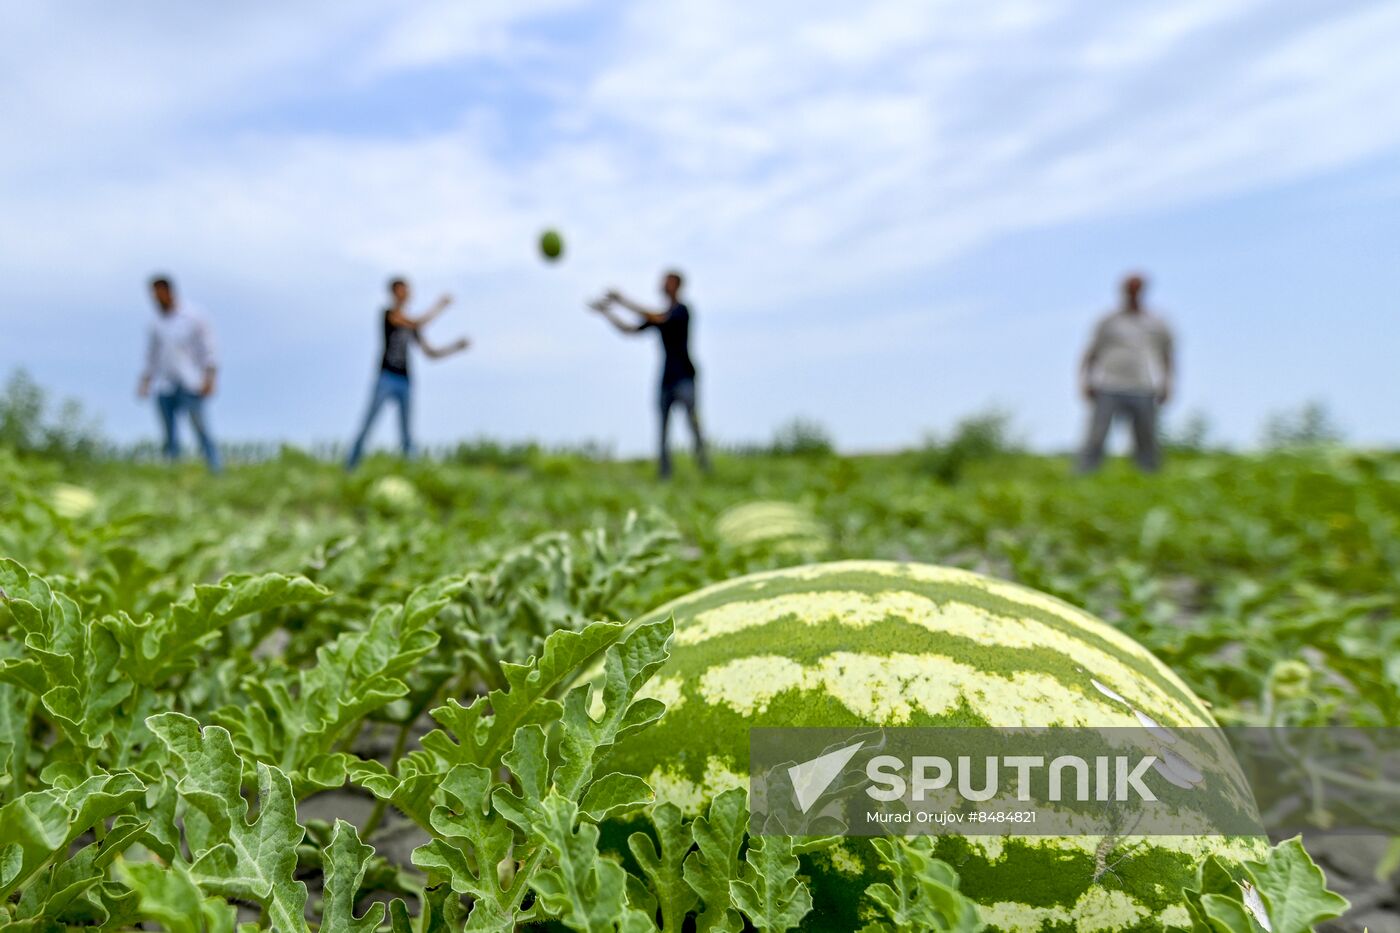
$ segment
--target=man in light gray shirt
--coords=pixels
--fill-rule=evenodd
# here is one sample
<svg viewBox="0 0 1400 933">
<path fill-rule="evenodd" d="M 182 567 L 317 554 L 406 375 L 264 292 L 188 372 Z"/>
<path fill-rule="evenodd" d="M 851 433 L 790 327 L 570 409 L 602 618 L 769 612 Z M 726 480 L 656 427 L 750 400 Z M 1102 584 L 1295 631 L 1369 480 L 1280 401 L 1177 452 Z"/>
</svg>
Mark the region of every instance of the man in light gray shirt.
<svg viewBox="0 0 1400 933">
<path fill-rule="evenodd" d="M 1158 408 L 1170 398 L 1174 373 L 1172 332 L 1161 318 L 1143 308 L 1141 298 L 1147 284 L 1141 275 L 1132 274 L 1122 281 L 1122 306 L 1099 321 L 1080 367 L 1081 392 L 1092 405 L 1091 425 L 1077 464 L 1080 472 L 1092 472 L 1102 463 L 1107 435 L 1115 418 L 1124 418 L 1130 422 L 1134 439 L 1134 458 L 1139 467 L 1150 472 L 1159 468 Z"/>
<path fill-rule="evenodd" d="M 138 394 L 146 399 L 154 387 L 164 438 L 164 454 L 172 461 L 180 454 L 177 421 L 182 414 L 187 416 L 194 430 L 205 460 L 213 473 L 221 469 L 218 451 L 207 429 L 203 402 L 214 393 L 217 370 L 211 331 L 203 315 L 176 299 L 173 285 L 167 277 L 155 277 L 149 283 L 158 316 L 150 328 L 145 367 L 139 383 Z"/>
</svg>

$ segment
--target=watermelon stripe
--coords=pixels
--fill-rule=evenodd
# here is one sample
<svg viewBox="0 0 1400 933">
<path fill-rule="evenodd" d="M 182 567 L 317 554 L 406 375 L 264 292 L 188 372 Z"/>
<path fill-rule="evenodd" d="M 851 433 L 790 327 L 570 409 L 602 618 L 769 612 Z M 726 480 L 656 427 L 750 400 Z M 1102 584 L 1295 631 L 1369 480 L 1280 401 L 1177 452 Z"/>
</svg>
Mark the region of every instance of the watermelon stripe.
<svg viewBox="0 0 1400 933">
<path fill-rule="evenodd" d="M 639 622 L 674 615 L 676 634 L 671 657 L 644 692 L 665 702 L 669 710 L 655 726 L 615 747 L 602 767 L 641 774 L 659 797 L 694 815 L 718 790 L 747 783 L 749 729 L 756 726 L 1140 726 L 1142 717 L 1170 728 L 1215 726 L 1207 709 L 1171 671 L 1128 636 L 1051 596 L 961 570 L 874 561 L 851 561 L 766 572 L 707 587 L 651 612 Z M 964 891 L 978 901 L 992 930 L 1159 930 L 1185 921 L 1181 891 L 1206 853 L 1234 862 L 1263 853 L 1266 840 L 1213 836 L 1123 837 L 1082 835 L 1058 837 L 941 837 L 937 852 L 960 872 Z M 853 839 L 805 858 L 816 906 L 802 930 L 859 929 L 865 888 L 878 878 L 869 842 Z M 1243 780 L 1232 786 L 1184 791 L 1178 805 L 1181 829 L 1206 824 L 1218 808 L 1253 808 Z M 1208 742 L 1217 762 L 1233 763 L 1222 737 L 1204 730 L 1177 734 L 1192 745 Z"/>
<path fill-rule="evenodd" d="M 767 618 L 762 604 L 749 609 L 747 605 L 784 596 L 849 596 L 870 598 L 889 593 L 922 595 L 941 608 L 951 604 L 973 607 L 1014 622 L 1033 620 L 1071 641 L 1077 640 L 1108 655 L 1159 687 L 1200 718 L 1210 721 L 1209 712 L 1182 682 L 1143 647 L 1121 633 L 1066 603 L 1032 590 L 958 569 L 872 561 L 845 561 L 817 565 L 823 585 L 819 594 L 812 594 L 811 578 L 800 568 L 771 571 L 701 589 L 648 614 L 648 618 L 684 615 L 705 632 L 754 624 Z M 678 631 L 677 644 L 703 640 L 704 635 L 689 632 L 689 626 Z M 715 611 L 721 615 L 717 623 L 707 626 L 705 616 Z M 849 602 L 838 609 L 854 608 Z"/>
</svg>

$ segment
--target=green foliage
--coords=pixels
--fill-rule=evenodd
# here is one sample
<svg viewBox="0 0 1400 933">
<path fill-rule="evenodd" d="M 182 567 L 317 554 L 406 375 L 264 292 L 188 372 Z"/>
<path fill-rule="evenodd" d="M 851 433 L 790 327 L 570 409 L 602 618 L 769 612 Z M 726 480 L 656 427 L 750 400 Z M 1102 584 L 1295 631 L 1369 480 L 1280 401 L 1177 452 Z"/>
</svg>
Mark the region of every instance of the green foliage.
<svg viewBox="0 0 1400 933">
<path fill-rule="evenodd" d="M 771 456 L 782 457 L 813 458 L 829 456 L 834 453 L 835 445 L 830 432 L 819 422 L 808 418 L 798 417 L 782 425 L 776 429 L 766 452 Z"/>
<path fill-rule="evenodd" d="M 1169 420 L 1163 429 L 1161 441 L 1164 448 L 1169 452 L 1186 454 L 1198 454 L 1207 452 L 1211 447 L 1212 424 L 1209 418 L 1203 411 L 1195 410 L 1184 414 L 1178 419 Z"/>
<path fill-rule="evenodd" d="M 1274 413 L 1264 423 L 1262 439 L 1265 447 L 1272 449 L 1287 449 L 1317 447 L 1340 443 L 1343 437 L 1343 432 L 1324 402 L 1313 400 L 1302 405 L 1295 410 Z"/>
<path fill-rule="evenodd" d="M 893 876 L 890 882 L 878 882 L 867 889 L 866 896 L 877 907 L 880 917 L 865 927 L 861 933 L 915 933 L 919 931 L 956 931 L 960 933 L 974 933 L 982 928 L 975 905 L 958 891 L 959 879 L 953 868 L 930 855 L 930 837 L 915 837 L 911 839 L 879 838 L 871 841 L 884 868 Z"/>
<path fill-rule="evenodd" d="M 79 460 L 91 459 L 104 451 L 107 445 L 94 418 L 90 417 L 75 399 L 64 399 L 55 405 L 49 394 L 22 369 L 16 369 L 9 377 L 0 393 L 0 448 L 8 448 L 19 453 Z"/>
<path fill-rule="evenodd" d="M 793 837 L 757 836 L 750 843 L 738 876 L 729 885 L 732 902 L 761 933 L 782 933 L 795 928 L 812 907 L 811 896 L 806 886 L 797 876 L 800 864 L 794 849 Z"/>
<path fill-rule="evenodd" d="M 683 862 L 683 877 L 699 897 L 701 904 L 696 923 L 697 933 L 736 933 L 743 927 L 732 899 L 731 883 L 738 878 L 740 865 L 739 856 L 747 821 L 747 796 L 742 789 L 733 789 L 717 795 L 711 803 L 707 814 L 696 819 L 691 829 L 697 848 Z"/>
<path fill-rule="evenodd" d="M 962 418 L 946 439 L 929 434 L 917 456 L 918 469 L 942 483 L 951 484 L 959 481 L 970 466 L 1016 453 L 1019 445 L 1011 437 L 1011 415 L 998 409 Z"/>
<path fill-rule="evenodd" d="M 234 930 L 239 928 L 412 933 L 530 928 L 717 933 L 819 924 L 802 858 L 818 841 L 749 836 L 746 792 L 720 793 L 694 821 L 653 799 L 644 778 L 609 767 L 607 746 L 655 720 L 662 706 L 638 694 L 665 654 L 670 627 L 630 625 L 648 609 L 708 583 L 808 558 L 799 550 L 723 546 L 717 516 L 755 500 L 802 503 L 830 556 L 913 559 L 973 567 L 1044 589 L 1105 617 L 1158 653 L 1230 723 L 1389 725 L 1399 716 L 1400 457 L 1327 448 L 1260 457 L 1196 454 L 1150 479 L 1115 471 L 1072 482 L 1062 462 L 1012 454 L 1004 426 L 975 425 L 938 448 L 957 484 L 932 483 L 924 456 L 720 458 L 706 484 L 650 485 L 650 466 L 540 453 L 517 458 L 485 451 L 442 464 L 371 462 L 356 476 L 290 451 L 212 479 L 197 468 L 47 461 L 0 448 L 0 743 L 0 930 Z M 1342 908 L 1300 845 L 1291 841 L 1235 878 L 1208 864 L 1191 904 L 1204 930 L 1246 930 L 1262 908 L 1275 929 L 1303 929 Z M 931 858 L 920 841 L 878 840 L 878 870 L 861 898 L 867 930 L 973 930 L 978 922 L 954 869 Z M 401 475 L 415 492 L 408 511 L 375 505 L 370 490 L 387 475 Z"/>
<path fill-rule="evenodd" d="M 1247 862 L 1237 877 L 1212 856 L 1199 869 L 1196 889 L 1187 893 L 1194 933 L 1306 933 L 1318 923 L 1341 915 L 1349 904 L 1345 899 L 1327 889 L 1324 876 L 1305 851 L 1298 839 L 1294 837 L 1273 848 L 1265 862 Z"/>
</svg>

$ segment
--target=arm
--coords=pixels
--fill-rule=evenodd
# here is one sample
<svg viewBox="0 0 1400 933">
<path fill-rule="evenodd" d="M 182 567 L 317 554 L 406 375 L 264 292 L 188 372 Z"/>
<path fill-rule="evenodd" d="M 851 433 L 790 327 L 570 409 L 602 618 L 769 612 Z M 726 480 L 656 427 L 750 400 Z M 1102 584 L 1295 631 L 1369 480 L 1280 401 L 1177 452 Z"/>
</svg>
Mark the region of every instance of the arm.
<svg viewBox="0 0 1400 933">
<path fill-rule="evenodd" d="M 595 302 L 588 303 L 588 307 L 600 314 L 620 332 L 627 334 L 638 334 L 648 326 L 649 321 L 633 324 L 622 320 L 612 312 L 609 299 L 605 298 Z"/>
<path fill-rule="evenodd" d="M 428 343 L 416 330 L 415 336 L 420 347 L 428 358 L 435 360 L 444 358 L 466 349 L 470 345 L 470 341 L 465 338 L 461 338 L 445 346 L 434 346 Z"/>
<path fill-rule="evenodd" d="M 197 361 L 201 365 L 204 374 L 200 394 L 205 397 L 210 396 L 215 392 L 217 365 L 213 337 L 207 321 L 199 320 L 195 330 L 195 353 Z"/>
<path fill-rule="evenodd" d="M 1091 401 L 1096 397 L 1096 392 L 1092 382 L 1093 369 L 1098 357 L 1100 349 L 1100 332 L 1097 328 L 1093 337 L 1081 360 L 1079 371 L 1079 383 L 1080 391 L 1084 398 Z"/>
<path fill-rule="evenodd" d="M 648 324 L 660 324 L 665 322 L 667 315 L 665 311 L 656 311 L 637 304 L 614 290 L 610 290 L 605 297 L 610 301 L 615 302 L 629 311 L 638 315 Z"/>
<path fill-rule="evenodd" d="M 1171 399 L 1174 387 L 1175 371 L 1175 361 L 1174 342 L 1170 331 L 1164 327 L 1162 337 L 1160 350 L 1161 358 L 1162 383 L 1158 391 L 1158 404 L 1165 404 Z"/>
<path fill-rule="evenodd" d="M 149 333 L 145 365 L 138 383 L 138 397 L 145 398 L 149 395 L 151 383 L 154 375 L 158 354 L 158 339 L 153 327 Z"/>
<path fill-rule="evenodd" d="M 391 310 L 389 317 L 390 321 L 396 326 L 407 327 L 416 331 L 424 327 L 446 310 L 452 299 L 450 295 L 443 295 L 438 300 L 428 311 L 416 318 L 410 317 L 400 309 Z"/>
</svg>

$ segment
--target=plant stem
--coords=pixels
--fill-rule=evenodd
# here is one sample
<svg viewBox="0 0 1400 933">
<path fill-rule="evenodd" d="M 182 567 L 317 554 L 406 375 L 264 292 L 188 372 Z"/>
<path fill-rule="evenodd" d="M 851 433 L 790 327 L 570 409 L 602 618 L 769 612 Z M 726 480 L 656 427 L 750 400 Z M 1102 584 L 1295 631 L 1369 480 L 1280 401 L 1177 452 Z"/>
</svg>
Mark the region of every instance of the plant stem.
<svg viewBox="0 0 1400 933">
<path fill-rule="evenodd" d="M 395 772 L 399 761 L 404 752 L 414 720 L 410 718 L 400 727 L 391 756 L 389 767 L 391 772 Z M 381 823 L 387 808 L 388 802 L 387 798 L 378 798 L 363 830 L 363 838 L 368 839 Z"/>
</svg>

